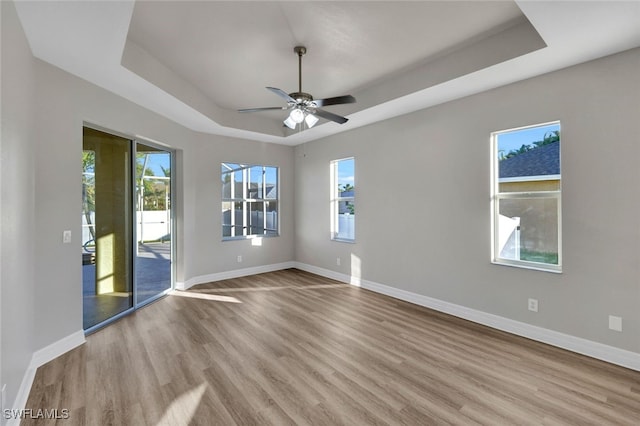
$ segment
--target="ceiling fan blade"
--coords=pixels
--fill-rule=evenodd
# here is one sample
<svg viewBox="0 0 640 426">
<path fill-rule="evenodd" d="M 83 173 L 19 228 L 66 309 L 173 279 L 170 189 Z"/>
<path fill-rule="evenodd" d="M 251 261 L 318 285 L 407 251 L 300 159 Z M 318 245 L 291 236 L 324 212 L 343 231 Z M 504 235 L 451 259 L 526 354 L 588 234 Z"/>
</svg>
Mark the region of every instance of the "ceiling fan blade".
<svg viewBox="0 0 640 426">
<path fill-rule="evenodd" d="M 339 124 L 343 124 L 347 122 L 349 120 L 346 118 L 338 115 L 321 109 L 317 107 L 313 113 L 316 115 L 329 120 L 335 122 Z"/>
<path fill-rule="evenodd" d="M 285 110 L 289 107 L 285 106 L 283 107 L 267 107 L 255 108 L 239 109 L 238 112 L 254 112 L 272 110 Z"/>
<path fill-rule="evenodd" d="M 296 100 L 291 97 L 287 93 L 280 89 L 272 87 L 266 87 L 266 89 L 281 97 L 287 101 L 288 102 L 296 103 Z"/>
<path fill-rule="evenodd" d="M 317 99 L 312 101 L 319 107 L 322 107 L 332 105 L 355 103 L 356 99 L 350 95 L 344 95 L 346 96 L 341 96 L 323 99 Z"/>
</svg>

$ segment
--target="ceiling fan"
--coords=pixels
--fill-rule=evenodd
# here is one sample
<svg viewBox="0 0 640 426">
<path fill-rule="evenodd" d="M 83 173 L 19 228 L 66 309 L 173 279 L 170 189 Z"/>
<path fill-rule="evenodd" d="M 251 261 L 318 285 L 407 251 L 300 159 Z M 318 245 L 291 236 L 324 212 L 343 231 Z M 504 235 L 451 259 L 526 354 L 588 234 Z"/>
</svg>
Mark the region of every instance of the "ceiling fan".
<svg viewBox="0 0 640 426">
<path fill-rule="evenodd" d="M 298 56 L 298 71 L 299 81 L 298 92 L 287 93 L 280 89 L 272 87 L 265 87 L 269 90 L 287 101 L 287 105 L 280 107 L 271 107 L 240 109 L 239 112 L 253 112 L 271 110 L 291 110 L 288 117 L 284 120 L 284 125 L 291 129 L 295 129 L 298 124 L 305 123 L 309 129 L 319 121 L 318 116 L 340 124 L 346 123 L 348 119 L 339 115 L 332 113 L 321 108 L 326 106 L 342 104 L 355 103 L 356 99 L 350 95 L 341 96 L 322 99 L 313 99 L 312 95 L 302 92 L 302 57 L 307 51 L 306 47 L 302 46 L 295 46 L 294 51 Z"/>
</svg>

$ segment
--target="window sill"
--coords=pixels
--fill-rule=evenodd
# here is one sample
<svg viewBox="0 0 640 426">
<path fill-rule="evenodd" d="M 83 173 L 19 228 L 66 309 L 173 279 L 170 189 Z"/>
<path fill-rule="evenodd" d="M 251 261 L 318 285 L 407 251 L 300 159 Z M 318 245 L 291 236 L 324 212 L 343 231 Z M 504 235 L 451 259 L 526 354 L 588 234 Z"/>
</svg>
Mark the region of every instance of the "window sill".
<svg viewBox="0 0 640 426">
<path fill-rule="evenodd" d="M 562 267 L 555 265 L 547 265 L 533 262 L 513 261 L 502 259 L 494 259 L 490 263 L 497 265 L 513 267 L 552 273 L 558 274 L 562 274 Z"/>
<path fill-rule="evenodd" d="M 223 237 L 222 240 L 223 242 L 232 241 L 250 240 L 262 238 L 275 238 L 280 237 L 280 234 L 274 235 L 264 235 L 259 235 L 238 236 L 232 237 Z"/>
<path fill-rule="evenodd" d="M 332 238 L 331 241 L 346 243 L 354 244 L 356 243 L 355 239 L 336 238 L 335 238 Z"/>
</svg>

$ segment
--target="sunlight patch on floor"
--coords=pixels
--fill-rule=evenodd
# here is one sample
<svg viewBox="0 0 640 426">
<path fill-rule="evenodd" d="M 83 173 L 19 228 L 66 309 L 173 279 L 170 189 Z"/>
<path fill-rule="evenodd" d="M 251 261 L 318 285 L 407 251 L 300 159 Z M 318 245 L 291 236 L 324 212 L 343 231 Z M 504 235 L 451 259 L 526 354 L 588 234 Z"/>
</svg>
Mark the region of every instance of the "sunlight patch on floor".
<svg viewBox="0 0 640 426">
<path fill-rule="evenodd" d="M 238 299 L 231 296 L 225 296 L 213 294 L 197 293 L 193 292 L 181 291 L 174 290 L 169 293 L 170 295 L 175 296 L 191 298 L 208 300 L 221 302 L 232 303 L 243 303 Z"/>
<path fill-rule="evenodd" d="M 202 383 L 197 387 L 182 394 L 173 401 L 165 411 L 162 417 L 158 422 L 157 425 L 165 425 L 170 426 L 180 424 L 190 424 L 191 420 L 192 420 L 207 387 L 207 383 Z"/>
<path fill-rule="evenodd" d="M 291 290 L 309 290 L 331 288 L 346 288 L 347 284 L 323 284 L 321 285 L 291 286 L 248 287 L 226 288 L 204 289 L 190 289 L 189 292 L 193 292 L 201 294 L 205 294 L 209 291 L 214 291 L 219 293 L 224 292 L 257 292 L 268 291 Z"/>
</svg>

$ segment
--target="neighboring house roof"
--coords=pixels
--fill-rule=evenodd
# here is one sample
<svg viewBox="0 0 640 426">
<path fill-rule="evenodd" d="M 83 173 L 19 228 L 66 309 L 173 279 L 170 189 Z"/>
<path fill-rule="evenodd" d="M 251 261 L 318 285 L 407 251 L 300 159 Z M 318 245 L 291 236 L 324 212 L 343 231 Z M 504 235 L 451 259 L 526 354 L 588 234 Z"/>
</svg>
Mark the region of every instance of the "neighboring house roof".
<svg viewBox="0 0 640 426">
<path fill-rule="evenodd" d="M 277 198 L 277 186 L 275 185 L 266 184 L 266 193 L 265 198 Z"/>
<path fill-rule="evenodd" d="M 277 185 L 269 183 L 267 183 L 265 188 L 266 192 L 263 198 L 273 199 L 277 198 Z M 253 182 L 249 186 L 249 192 L 248 197 L 252 198 L 257 196 L 259 191 L 257 183 Z M 235 193 L 237 194 L 236 198 L 242 198 L 242 182 L 235 182 Z M 231 182 L 223 182 L 223 194 L 226 194 L 227 198 L 231 193 Z"/>
<path fill-rule="evenodd" d="M 507 178 L 531 176 L 552 175 L 560 175 L 560 142 L 556 142 L 550 144 L 535 148 L 531 150 L 500 161 L 499 164 L 499 178 Z"/>
</svg>

